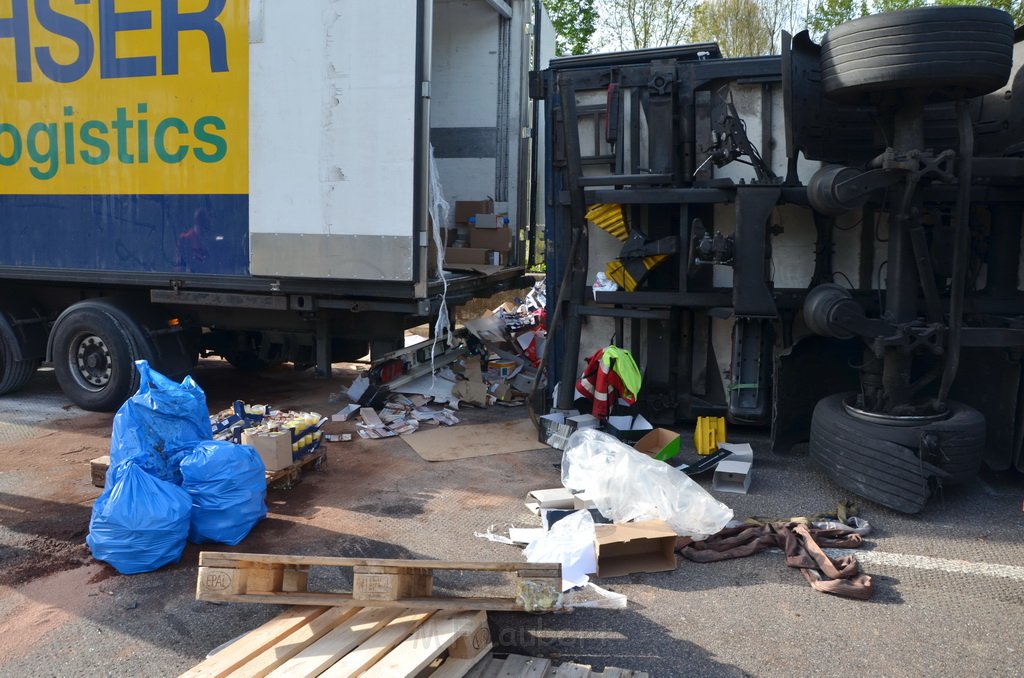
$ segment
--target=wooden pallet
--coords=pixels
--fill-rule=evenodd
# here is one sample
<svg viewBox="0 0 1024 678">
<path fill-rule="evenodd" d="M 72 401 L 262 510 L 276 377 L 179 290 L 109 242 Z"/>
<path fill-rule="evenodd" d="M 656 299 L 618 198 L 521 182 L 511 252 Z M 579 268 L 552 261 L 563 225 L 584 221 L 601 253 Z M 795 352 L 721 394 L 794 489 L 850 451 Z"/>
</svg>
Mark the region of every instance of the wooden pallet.
<svg viewBox="0 0 1024 678">
<path fill-rule="evenodd" d="M 321 447 L 318 451 L 304 457 L 290 466 L 276 471 L 266 471 L 266 477 L 268 486 L 272 485 L 276 488 L 285 489 L 295 485 L 301 477 L 304 469 L 319 462 L 321 467 L 327 464 L 326 449 Z M 90 460 L 91 481 L 94 486 L 101 488 L 105 487 L 105 480 L 110 461 L 109 455 Z"/>
<path fill-rule="evenodd" d="M 391 678 L 429 675 L 435 678 L 458 678 L 465 675 L 492 647 L 486 613 L 481 611 L 462 612 L 378 607 L 317 607 L 302 606 L 292 608 L 217 652 L 182 676 L 193 678 L 217 678 L 227 676 L 322 676 L 328 678 L 355 676 Z"/>
<path fill-rule="evenodd" d="M 602 672 L 593 672 L 590 666 L 571 663 L 554 664 L 551 660 L 512 654 L 504 658 L 490 657 L 482 660 L 466 674 L 466 678 L 640 678 L 649 678 L 647 673 L 608 667 Z"/>
<path fill-rule="evenodd" d="M 561 564 L 535 564 L 519 562 L 452 562 L 442 561 L 363 559 L 235 553 L 200 552 L 196 596 L 198 600 L 324 606 L 376 606 L 427 609 L 484 610 L 543 612 L 555 610 L 559 603 L 561 587 Z M 514 576 L 515 594 L 505 597 L 433 597 L 433 575 L 436 570 L 488 572 L 505 572 Z M 352 569 L 353 592 L 314 592 L 308 590 L 309 572 L 312 567 L 344 567 Z"/>
<path fill-rule="evenodd" d="M 268 487 L 272 485 L 278 489 L 288 489 L 298 483 L 304 470 L 315 464 L 319 464 L 320 469 L 327 463 L 326 449 L 321 447 L 318 451 L 303 457 L 289 467 L 275 471 L 267 471 L 266 475 Z"/>
</svg>

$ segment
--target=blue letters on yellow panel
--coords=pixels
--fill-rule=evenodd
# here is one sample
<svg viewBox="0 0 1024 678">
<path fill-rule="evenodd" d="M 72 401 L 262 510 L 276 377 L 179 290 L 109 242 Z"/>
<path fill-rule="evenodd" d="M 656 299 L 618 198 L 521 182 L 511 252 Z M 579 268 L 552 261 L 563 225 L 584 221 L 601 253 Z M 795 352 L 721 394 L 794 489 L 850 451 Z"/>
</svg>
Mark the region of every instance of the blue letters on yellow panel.
<svg viewBox="0 0 1024 678">
<path fill-rule="evenodd" d="M 233 275 L 248 275 L 248 195 L 55 195 L 0 195 L 0 266 L 134 272 Z"/>
</svg>

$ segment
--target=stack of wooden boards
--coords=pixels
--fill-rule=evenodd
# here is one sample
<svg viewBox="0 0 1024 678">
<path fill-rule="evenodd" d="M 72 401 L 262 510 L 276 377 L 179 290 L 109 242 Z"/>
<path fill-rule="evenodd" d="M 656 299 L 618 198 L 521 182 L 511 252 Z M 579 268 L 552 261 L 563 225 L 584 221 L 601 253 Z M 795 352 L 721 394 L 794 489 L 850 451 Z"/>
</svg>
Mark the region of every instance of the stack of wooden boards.
<svg viewBox="0 0 1024 678">
<path fill-rule="evenodd" d="M 492 646 L 485 613 L 412 610 L 393 608 L 315 607 L 300 606 L 292 608 L 214 654 L 210 658 L 183 674 L 181 678 L 219 678 L 231 676 L 319 676 L 323 678 L 353 676 L 397 678 L 419 676 L 436 678 L 647 678 L 647 674 L 608 667 L 601 673 L 592 672 L 589 666 L 569 663 L 557 665 L 549 659 L 512 655 L 501 658 L 489 656 Z"/>
<path fill-rule="evenodd" d="M 298 606 L 290 609 L 221 650 L 182 676 L 210 678 L 232 676 L 322 676 L 327 677 L 358 676 L 392 678 L 417 675 L 434 665 L 434 678 L 457 678 L 466 674 L 492 648 L 486 613 L 394 608 L 345 606 L 331 607 Z"/>
<path fill-rule="evenodd" d="M 437 678 L 463 677 L 492 648 L 485 610 L 544 612 L 555 610 L 560 603 L 561 565 L 500 562 L 463 562 L 371 559 L 204 552 L 200 556 L 196 599 L 223 602 L 279 603 L 298 605 L 218 652 L 185 675 L 192 676 L 350 676 L 416 676 L 430 667 Z M 453 570 L 464 572 L 508 573 L 514 581 L 514 594 L 501 597 L 434 596 L 434 571 Z M 352 568 L 352 592 L 321 592 L 308 590 L 312 567 Z"/>
</svg>

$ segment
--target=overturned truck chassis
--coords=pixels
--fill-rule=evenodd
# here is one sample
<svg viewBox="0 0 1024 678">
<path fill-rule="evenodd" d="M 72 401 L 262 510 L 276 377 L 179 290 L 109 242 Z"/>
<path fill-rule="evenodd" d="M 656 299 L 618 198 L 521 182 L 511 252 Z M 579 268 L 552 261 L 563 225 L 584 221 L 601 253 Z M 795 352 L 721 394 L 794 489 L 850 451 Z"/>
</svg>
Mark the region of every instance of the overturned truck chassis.
<svg viewBox="0 0 1024 678">
<path fill-rule="evenodd" d="M 564 286 L 550 311 L 558 324 L 556 381 L 571 383 L 583 353 L 613 337 L 640 357 L 646 376 L 643 408 L 659 423 L 668 425 L 706 414 L 727 415 L 733 423 L 769 425 L 777 452 L 808 438 L 811 459 L 841 486 L 900 511 L 918 512 L 941 487 L 973 478 L 983 461 L 992 469 L 1024 468 L 1021 363 L 1024 333 L 1020 256 L 1024 173 L 1024 107 L 1013 99 L 1022 50 L 1008 14 L 986 8 L 929 7 L 863 18 L 835 28 L 817 46 L 806 34 L 784 35 L 782 56 L 723 60 L 714 44 L 556 60 L 537 85 L 548 104 L 551 164 L 548 274 Z M 588 285 L 609 260 L 631 274 L 620 291 L 591 293 Z M 619 228 L 596 222 L 611 206 L 622 206 Z M 572 388 L 561 388 L 557 407 L 571 405 Z"/>
</svg>

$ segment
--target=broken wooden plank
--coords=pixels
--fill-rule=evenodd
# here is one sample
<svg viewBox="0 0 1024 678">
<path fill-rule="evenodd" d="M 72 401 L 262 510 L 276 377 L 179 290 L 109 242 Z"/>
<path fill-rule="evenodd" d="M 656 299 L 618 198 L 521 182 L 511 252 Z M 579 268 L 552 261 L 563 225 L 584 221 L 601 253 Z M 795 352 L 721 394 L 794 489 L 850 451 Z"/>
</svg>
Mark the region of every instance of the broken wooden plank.
<svg viewBox="0 0 1024 678">
<path fill-rule="evenodd" d="M 591 667 L 588 665 L 565 663 L 554 668 L 549 674 L 553 678 L 589 678 L 591 675 Z"/>
<path fill-rule="evenodd" d="M 278 641 L 247 661 L 230 674 L 231 678 L 262 678 L 302 651 L 306 647 L 318 640 L 340 624 L 359 612 L 361 608 L 351 607 L 333 607 L 305 624 L 300 626 L 286 636 L 281 636 Z"/>
<path fill-rule="evenodd" d="M 317 676 L 403 613 L 400 609 L 364 608 L 311 644 L 272 672 L 270 677 L 301 676 Z"/>
<path fill-rule="evenodd" d="M 276 643 L 282 637 L 287 635 L 330 609 L 326 607 L 295 607 L 287 610 L 238 640 L 182 675 L 182 678 L 223 678 Z"/>
<path fill-rule="evenodd" d="M 490 640 L 486 612 L 439 612 L 410 636 L 362 674 L 364 678 L 392 678 L 396 676 L 415 676 L 434 661 L 443 651 L 467 636 L 474 640 L 478 635 L 486 634 L 485 653 L 490 651 Z M 455 677 L 464 675 L 464 671 Z"/>
<path fill-rule="evenodd" d="M 405 610 L 375 635 L 365 641 L 321 674 L 321 678 L 350 678 L 359 675 L 374 664 L 407 638 L 437 611 L 426 611 L 420 612 Z"/>
</svg>

